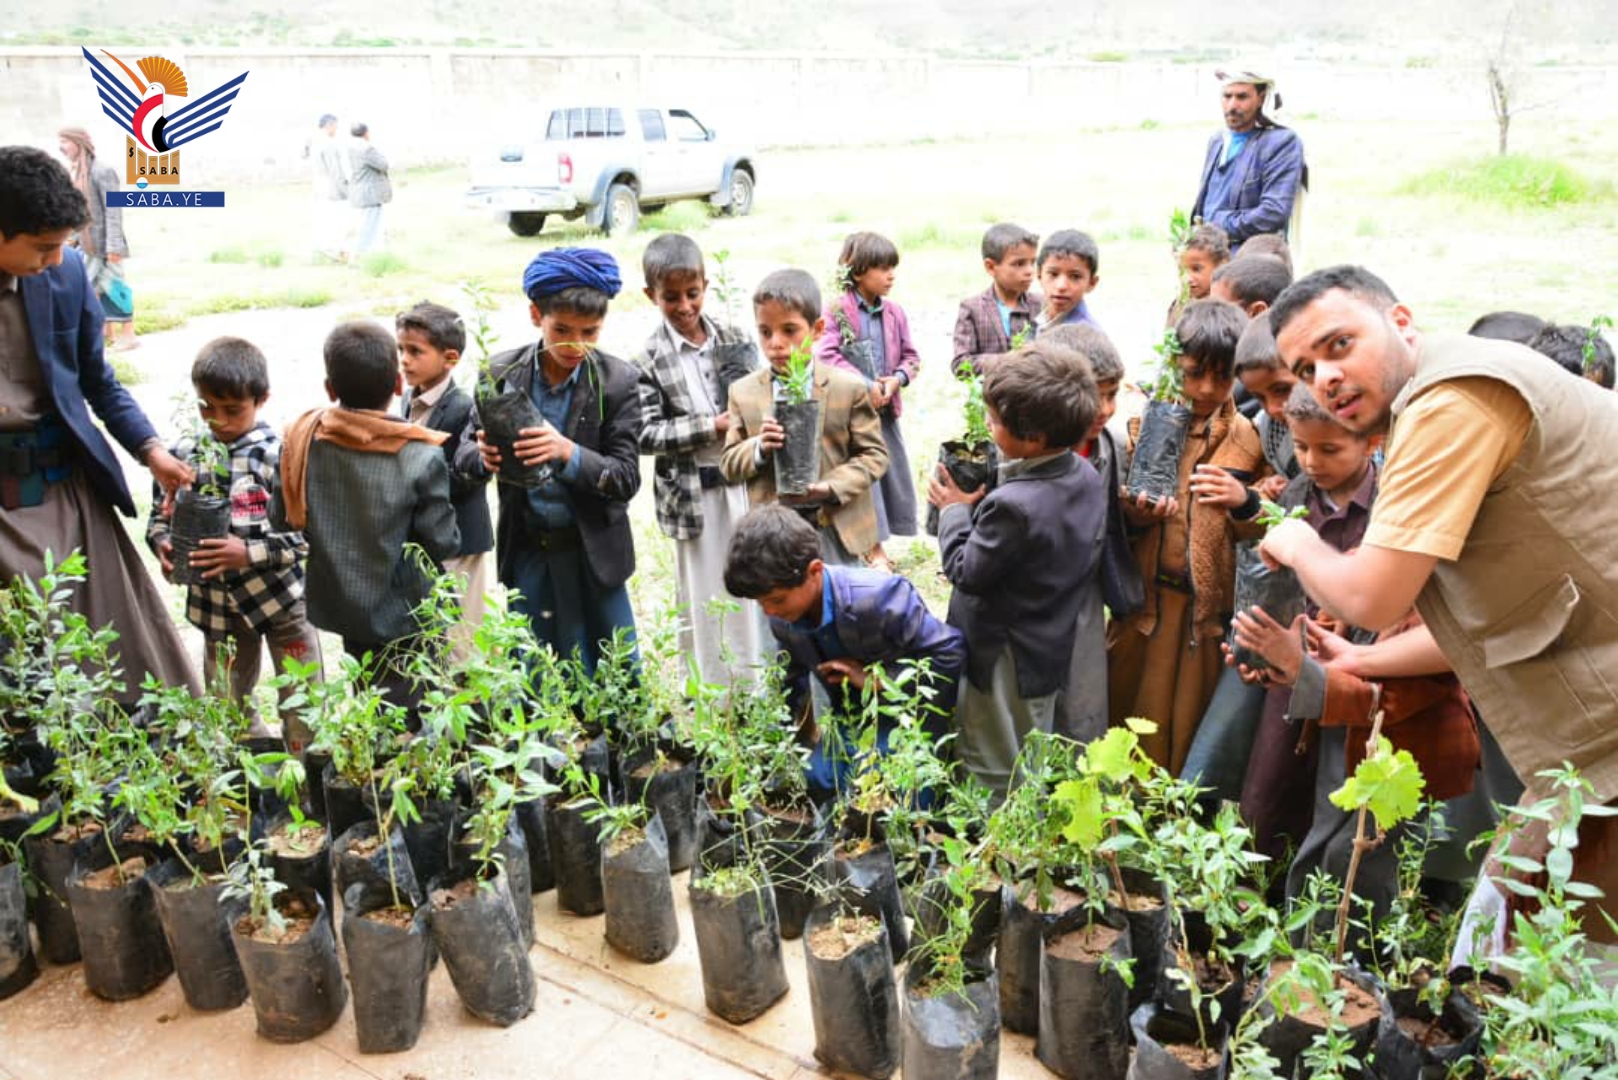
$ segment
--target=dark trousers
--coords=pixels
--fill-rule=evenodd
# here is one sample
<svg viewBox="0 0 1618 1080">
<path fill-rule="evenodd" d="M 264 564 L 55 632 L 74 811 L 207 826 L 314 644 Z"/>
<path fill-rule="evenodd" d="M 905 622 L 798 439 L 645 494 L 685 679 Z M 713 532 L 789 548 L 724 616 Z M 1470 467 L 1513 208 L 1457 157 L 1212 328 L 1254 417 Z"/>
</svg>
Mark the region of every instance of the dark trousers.
<svg viewBox="0 0 1618 1080">
<path fill-rule="evenodd" d="M 419 715 L 423 693 L 409 670 L 416 644 L 413 639 L 405 638 L 379 643 L 362 642 L 345 636 L 342 640 L 345 653 L 365 662 L 364 684 L 378 689 L 386 701 L 407 711 L 409 730 L 419 730 Z"/>
<path fill-rule="evenodd" d="M 550 645 L 559 657 L 578 655 L 592 673 L 600 656 L 600 642 L 612 640 L 617 630 L 624 629 L 633 642 L 635 627 L 633 610 L 624 584 L 609 588 L 600 582 L 589 566 L 583 546 L 564 544 L 548 547 L 524 544 L 515 554 L 515 586 L 521 595 L 512 599 L 512 608 L 527 617 L 538 641 Z"/>
</svg>

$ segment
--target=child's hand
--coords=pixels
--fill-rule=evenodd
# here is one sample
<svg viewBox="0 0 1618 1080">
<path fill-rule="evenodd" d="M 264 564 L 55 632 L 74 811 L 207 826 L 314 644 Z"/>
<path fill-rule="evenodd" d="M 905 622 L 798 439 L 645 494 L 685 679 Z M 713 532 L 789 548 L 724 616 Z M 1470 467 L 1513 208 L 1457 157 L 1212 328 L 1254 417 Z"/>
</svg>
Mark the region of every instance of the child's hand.
<svg viewBox="0 0 1618 1080">
<path fill-rule="evenodd" d="M 1255 487 L 1262 499 L 1273 502 L 1278 500 L 1289 482 L 1287 477 L 1278 474 L 1267 477 L 1258 483 Z"/>
<path fill-rule="evenodd" d="M 878 410 L 885 408 L 890 402 L 899 389 L 899 381 L 897 376 L 885 376 L 874 381 L 871 385 L 869 391 L 871 403 Z"/>
<path fill-rule="evenodd" d="M 828 484 L 821 482 L 817 482 L 809 485 L 801 495 L 779 495 L 779 501 L 785 505 L 793 506 L 800 505 L 822 505 L 835 503 L 836 499 Z"/>
<path fill-rule="evenodd" d="M 553 427 L 547 425 L 543 427 L 524 428 L 519 431 L 519 438 L 513 442 L 512 448 L 514 456 L 525 465 L 535 465 L 550 462 L 565 464 L 571 458 L 575 444 Z"/>
<path fill-rule="evenodd" d="M 172 582 L 173 564 L 173 545 L 171 540 L 164 539 L 158 542 L 156 552 L 164 579 Z"/>
<path fill-rule="evenodd" d="M 1155 499 L 1143 493 L 1131 499 L 1126 490 L 1120 487 L 1119 494 L 1120 504 L 1128 520 L 1133 524 L 1139 526 L 1149 525 L 1176 515 L 1180 509 L 1177 499 L 1173 497 Z"/>
<path fill-rule="evenodd" d="M 941 509 L 950 505 L 961 504 L 972 506 L 979 502 L 987 492 L 986 486 L 969 493 L 962 491 L 944 466 L 939 463 L 928 486 L 928 500 L 930 504 Z"/>
<path fill-rule="evenodd" d="M 1237 671 L 1241 680 L 1245 683 L 1253 685 L 1264 685 L 1264 671 L 1260 670 L 1256 671 L 1245 664 L 1237 663 L 1234 652 L 1227 642 L 1221 641 L 1220 647 L 1224 665 Z"/>
<path fill-rule="evenodd" d="M 1361 647 L 1335 632 L 1327 626 L 1318 621 L 1311 621 L 1306 626 L 1310 645 L 1317 659 L 1324 665 L 1361 678 L 1358 661 Z"/>
<path fill-rule="evenodd" d="M 1237 644 L 1258 654 L 1270 665 L 1269 670 L 1259 673 L 1259 681 L 1266 685 L 1291 686 L 1296 680 L 1304 657 L 1302 637 L 1306 616 L 1299 614 L 1287 628 L 1281 625 L 1261 607 L 1254 605 L 1246 611 L 1236 613 L 1233 620 L 1234 638 Z"/>
<path fill-rule="evenodd" d="M 1247 500 L 1247 488 L 1220 466 L 1202 464 L 1196 466 L 1189 483 L 1190 490 L 1198 503 L 1230 509 L 1243 505 Z"/>
<path fill-rule="evenodd" d="M 774 417 L 764 417 L 760 425 L 759 446 L 762 453 L 769 455 L 784 446 L 784 429 Z"/>
<path fill-rule="evenodd" d="M 730 429 L 730 415 L 728 411 L 723 411 L 714 415 L 714 432 L 718 435 L 726 435 Z"/>
<path fill-rule="evenodd" d="M 858 690 L 864 690 L 868 682 L 875 682 L 874 677 L 870 675 L 864 665 L 848 658 L 838 658 L 821 663 L 817 667 L 818 674 L 829 684 L 836 686 L 846 683 Z"/>
<path fill-rule="evenodd" d="M 480 454 L 485 470 L 491 473 L 497 472 L 500 467 L 502 457 L 497 447 L 486 440 L 485 433 L 481 428 L 477 433 L 477 442 Z"/>
<path fill-rule="evenodd" d="M 228 571 L 238 571 L 248 568 L 249 562 L 246 542 L 239 536 L 232 535 L 222 538 L 209 538 L 201 540 L 190 556 L 190 566 L 200 572 L 201 580 L 211 580 L 219 577 Z"/>
</svg>

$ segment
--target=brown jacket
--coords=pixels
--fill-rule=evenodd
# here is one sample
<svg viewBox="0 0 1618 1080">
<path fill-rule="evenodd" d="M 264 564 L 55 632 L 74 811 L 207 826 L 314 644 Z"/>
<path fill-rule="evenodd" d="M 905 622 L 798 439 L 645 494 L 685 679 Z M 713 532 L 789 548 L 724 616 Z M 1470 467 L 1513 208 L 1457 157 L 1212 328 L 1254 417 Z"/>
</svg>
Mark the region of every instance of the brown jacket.
<svg viewBox="0 0 1618 1080">
<path fill-rule="evenodd" d="M 1235 567 L 1233 527 L 1228 513 L 1221 507 L 1202 506 L 1190 499 L 1187 483 L 1191 470 L 1183 458 L 1178 498 L 1183 508 L 1189 506 L 1189 549 L 1187 561 L 1194 593 L 1193 624 L 1197 638 L 1210 641 L 1223 635 L 1233 604 Z M 1245 475 L 1249 484 L 1265 475 L 1267 469 L 1258 435 L 1251 422 L 1235 410 L 1234 402 L 1228 400 L 1212 418 L 1206 439 L 1188 434 L 1187 453 L 1196 455 L 1190 465 L 1211 463 Z M 1146 589 L 1143 611 L 1129 619 L 1122 633 L 1131 629 L 1149 636 L 1157 625 L 1157 581 L 1165 526 L 1156 523 L 1132 538 L 1132 545 Z M 1140 418 L 1128 421 L 1128 457 L 1133 455 L 1139 432 Z"/>
<path fill-rule="evenodd" d="M 813 399 L 820 402 L 821 445 L 819 482 L 829 485 L 836 502 L 829 508 L 830 522 L 844 548 L 855 557 L 864 556 L 879 543 L 872 488 L 888 469 L 889 459 L 876 411 L 871 405 L 864 382 L 858 375 L 821 363 L 815 363 Z M 756 450 L 762 420 L 773 413 L 773 370 L 767 366 L 732 384 L 729 399 L 730 425 L 720 463 L 721 472 L 728 483 L 746 482 L 750 505 L 756 506 L 777 500 L 773 470 L 767 457 L 760 466 Z"/>
</svg>

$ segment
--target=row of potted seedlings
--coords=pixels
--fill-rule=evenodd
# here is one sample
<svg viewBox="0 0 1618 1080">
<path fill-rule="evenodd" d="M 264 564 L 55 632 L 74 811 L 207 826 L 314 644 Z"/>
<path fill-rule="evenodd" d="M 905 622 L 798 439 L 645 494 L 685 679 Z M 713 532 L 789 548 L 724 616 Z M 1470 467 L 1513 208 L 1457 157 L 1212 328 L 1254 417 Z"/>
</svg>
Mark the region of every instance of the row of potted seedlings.
<svg viewBox="0 0 1618 1080">
<path fill-rule="evenodd" d="M 642 963 L 665 959 L 680 941 L 670 876 L 685 870 L 707 1007 L 732 1024 L 757 1018 L 787 992 L 781 939 L 803 936 L 816 1056 L 831 1069 L 872 1077 L 996 1076 L 1001 1028 L 1036 1036 L 1036 1056 L 1065 1078 L 1384 1077 L 1594 1075 L 1613 1067 L 1618 1004 L 1584 947 L 1580 921 L 1591 890 L 1570 877 L 1578 816 L 1603 812 L 1572 773 L 1546 777 L 1553 796 L 1533 812 L 1559 823 L 1544 863 L 1517 862 L 1539 907 L 1500 964 L 1517 989 L 1444 972 L 1456 925 L 1422 906 L 1417 886 L 1430 829 L 1417 829 L 1401 849 L 1400 897 L 1372 936 L 1342 882 L 1321 876 L 1284 912 L 1265 903 L 1265 868 L 1231 809 L 1202 821 L 1193 786 L 1170 778 L 1141 754 L 1135 729 L 1118 729 L 1084 747 L 1035 733 L 1018 764 L 1020 781 L 1001 804 L 943 760 L 924 669 L 875 679 L 842 734 L 848 784 L 831 805 L 815 805 L 777 676 L 729 689 L 668 677 L 674 630 L 663 625 L 644 641 L 646 661 L 622 638 L 607 646 L 593 675 L 536 649 L 521 617 L 491 615 L 464 659 L 423 655 L 420 726 L 345 668 L 344 679 L 319 684 L 293 665 L 283 682 L 317 735 L 304 761 L 246 739 L 247 721 L 226 699 L 149 685 L 133 716 L 115 708 L 109 632 L 91 629 L 64 601 L 85 568 L 76 557 L 0 597 L 7 670 L 0 752 L 0 996 L 20 991 L 37 973 L 25 916 L 32 914 L 46 960 L 83 962 L 89 989 L 111 1000 L 143 994 L 175 970 L 193 1008 L 228 1009 L 252 999 L 264 1037 L 295 1042 L 331 1027 L 351 997 L 362 1051 L 408 1049 L 421 1030 L 428 972 L 441 959 L 467 1010 L 493 1024 L 512 1024 L 533 1010 L 532 894 L 554 887 L 563 912 L 602 916 L 607 943 Z M 1340 795 L 1367 844 L 1421 810 L 1419 771 L 1383 741 Z M 455 609 L 446 584 L 423 609 L 424 626 L 448 626 Z M 332 920 L 339 909 L 349 980 L 344 984 Z"/>
</svg>

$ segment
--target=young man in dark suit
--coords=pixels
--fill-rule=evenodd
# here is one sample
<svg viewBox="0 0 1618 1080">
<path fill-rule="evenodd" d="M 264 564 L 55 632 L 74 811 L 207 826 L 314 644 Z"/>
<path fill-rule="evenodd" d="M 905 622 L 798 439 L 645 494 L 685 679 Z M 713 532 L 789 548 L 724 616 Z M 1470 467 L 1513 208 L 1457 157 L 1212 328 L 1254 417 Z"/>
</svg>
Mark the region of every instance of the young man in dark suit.
<svg viewBox="0 0 1618 1080">
<path fill-rule="evenodd" d="M 944 572 L 954 587 L 947 621 L 964 631 L 968 647 L 968 676 L 957 711 L 956 755 L 974 776 L 1003 796 L 1012 781 L 1013 765 L 1029 730 L 1052 731 L 1059 695 L 1078 671 L 1086 680 L 1106 680 L 1105 633 L 1098 620 L 1079 621 L 1082 608 L 1099 603 L 1101 549 L 1108 496 L 1098 472 L 1070 450 L 1089 434 L 1099 404 L 1095 382 L 1083 357 L 1058 345 L 1037 343 L 1018 350 L 986 374 L 983 389 L 990 429 L 1003 461 L 995 489 L 964 494 L 941 466 L 929 486 L 929 501 L 940 507 L 939 541 Z M 1076 627 L 1092 639 L 1087 643 L 1075 642 Z"/>
<path fill-rule="evenodd" d="M 496 389 L 526 392 L 544 419 L 544 425 L 523 429 L 510 450 L 524 465 L 550 465 L 550 477 L 537 488 L 501 485 L 496 540 L 499 581 L 522 594 L 513 606 L 529 618 L 537 638 L 565 657 L 576 653 L 593 671 L 601 643 L 622 628 L 633 634 L 634 618 L 625 583 L 634 571 L 634 550 L 627 506 L 640 487 L 639 440 L 642 424 L 636 367 L 595 349 L 610 300 L 622 288 L 618 268 L 610 255 L 592 248 L 558 248 L 543 252 L 528 265 L 522 284 L 542 340 L 492 357 L 489 368 Z M 500 468 L 502 453 L 485 435 L 475 403 L 455 462 L 459 472 L 484 477 Z"/>
</svg>

